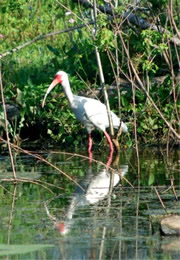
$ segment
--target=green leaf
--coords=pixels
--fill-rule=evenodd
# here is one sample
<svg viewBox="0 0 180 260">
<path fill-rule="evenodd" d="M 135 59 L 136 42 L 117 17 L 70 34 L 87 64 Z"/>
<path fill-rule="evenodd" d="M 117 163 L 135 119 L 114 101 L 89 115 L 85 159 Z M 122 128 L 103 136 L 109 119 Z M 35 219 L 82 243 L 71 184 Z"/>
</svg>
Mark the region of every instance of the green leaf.
<svg viewBox="0 0 180 260">
<path fill-rule="evenodd" d="M 59 56 L 59 50 L 57 48 L 53 48 L 53 47 L 47 44 L 47 48 L 56 56 Z"/>
<path fill-rule="evenodd" d="M 50 129 L 49 128 L 47 132 L 50 136 L 52 134 L 52 130 Z"/>
<path fill-rule="evenodd" d="M 151 170 L 151 174 L 149 175 L 148 184 L 150 186 L 154 183 L 155 177 L 153 172 Z"/>
</svg>

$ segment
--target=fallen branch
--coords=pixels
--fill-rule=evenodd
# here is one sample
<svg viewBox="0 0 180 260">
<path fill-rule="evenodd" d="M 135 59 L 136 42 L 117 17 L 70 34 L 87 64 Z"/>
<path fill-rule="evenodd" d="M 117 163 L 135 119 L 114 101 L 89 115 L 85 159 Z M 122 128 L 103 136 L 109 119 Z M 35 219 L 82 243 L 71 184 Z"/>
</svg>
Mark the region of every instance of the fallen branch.
<svg viewBox="0 0 180 260">
<path fill-rule="evenodd" d="M 0 59 L 1 59 L 6 56 L 9 55 L 13 54 L 13 53 L 18 51 L 38 41 L 42 40 L 46 38 L 60 34 L 69 32 L 75 30 L 80 29 L 87 26 L 88 25 L 90 25 L 94 23 L 95 22 L 90 22 L 87 24 L 81 24 L 74 27 L 69 28 L 58 31 L 48 33 L 48 34 L 41 35 L 35 38 L 34 39 L 27 42 L 12 49 L 4 53 L 0 54 Z"/>
</svg>

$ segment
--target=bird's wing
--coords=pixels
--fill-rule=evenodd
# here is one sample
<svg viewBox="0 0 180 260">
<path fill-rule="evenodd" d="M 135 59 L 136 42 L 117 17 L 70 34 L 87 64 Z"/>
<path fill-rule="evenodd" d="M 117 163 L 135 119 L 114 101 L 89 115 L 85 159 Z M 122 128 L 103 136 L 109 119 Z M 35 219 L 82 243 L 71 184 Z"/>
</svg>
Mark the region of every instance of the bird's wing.
<svg viewBox="0 0 180 260">
<path fill-rule="evenodd" d="M 85 101 L 84 108 L 85 112 L 90 122 L 98 128 L 102 130 L 103 131 L 109 126 L 109 122 L 108 117 L 107 110 L 105 105 L 99 101 L 94 99 L 88 99 L 86 103 Z M 114 123 L 114 117 L 116 117 L 116 116 L 113 112 L 112 114 L 113 120 L 113 125 Z M 117 116 L 117 124 L 119 123 L 119 120 Z"/>
<path fill-rule="evenodd" d="M 109 127 L 109 120 L 107 110 L 105 105 L 99 101 L 94 99 L 86 98 L 84 104 L 84 112 L 89 121 L 96 127 L 102 130 L 103 131 L 105 131 L 106 128 Z M 121 122 L 122 131 L 124 132 L 128 132 L 128 129 L 125 123 L 121 121 L 119 117 L 114 113 L 111 110 L 111 115 L 112 119 L 113 127 L 117 129 L 120 125 Z"/>
</svg>

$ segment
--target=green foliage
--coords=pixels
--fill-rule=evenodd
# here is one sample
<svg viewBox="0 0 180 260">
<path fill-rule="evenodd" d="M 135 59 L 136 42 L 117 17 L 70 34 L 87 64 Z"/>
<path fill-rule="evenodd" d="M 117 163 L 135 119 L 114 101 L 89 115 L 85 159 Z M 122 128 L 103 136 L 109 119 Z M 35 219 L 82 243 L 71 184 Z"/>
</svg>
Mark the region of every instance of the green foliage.
<svg viewBox="0 0 180 260">
<path fill-rule="evenodd" d="M 101 50 L 106 50 L 106 48 L 111 48 L 111 49 L 115 47 L 115 44 L 114 35 L 112 31 L 106 28 L 102 28 L 100 31 L 99 29 L 97 44 Z"/>
<path fill-rule="evenodd" d="M 112 28 L 109 28 L 107 17 L 103 14 L 98 16 L 98 20 L 97 35 L 96 45 L 98 46 L 101 51 L 103 51 L 107 49 L 107 48 L 114 49 L 115 47 L 115 40 L 114 31 L 113 33 Z"/>
<path fill-rule="evenodd" d="M 98 76 L 98 70 L 94 48 L 95 44 L 99 48 L 106 84 L 111 84 L 114 80 L 114 74 L 117 70 L 117 63 L 116 56 L 118 52 L 118 65 L 123 77 L 130 74 L 122 44 L 118 34 L 117 28 L 122 21 L 121 17 L 117 17 L 116 23 L 109 20 L 106 14 L 98 14 L 97 21 L 97 33 L 93 39 L 92 35 L 93 25 L 81 29 L 50 37 L 30 45 L 11 55 L 6 56 L 2 61 L 2 67 L 3 83 L 6 102 L 17 105 L 20 111 L 20 119 L 9 123 L 10 134 L 15 143 L 22 138 L 40 139 L 45 138 L 69 146 L 79 146 L 84 144 L 87 136 L 86 132 L 76 120 L 69 108 L 67 100 L 62 96 L 60 87 L 58 87 L 48 96 L 45 108 L 41 109 L 41 102 L 48 86 L 57 70 L 64 70 L 69 73 L 73 93 L 86 92 L 90 87 L 99 88 L 100 84 Z M 61 1 L 69 10 L 63 8 L 52 0 L 48 1 L 34 1 L 28 2 L 24 0 L 8 1 L 3 0 L 0 7 L 1 17 L 0 33 L 4 36 L 0 38 L 0 52 L 3 53 L 28 41 L 40 35 L 70 27 L 83 22 L 78 6 L 70 1 Z M 167 70 L 167 65 L 163 57 L 164 53 L 169 51 L 167 42 L 172 32 L 162 34 L 158 31 L 148 30 L 137 31 L 130 27 L 122 28 L 124 40 L 129 49 L 129 53 L 134 66 L 139 74 L 143 78 L 149 77 L 150 81 L 154 76 L 158 76 L 161 70 Z M 139 140 L 146 143 L 155 143 L 159 140 L 164 141 L 168 130 L 160 117 L 149 102 L 142 91 L 136 90 L 136 99 L 137 128 Z M 177 118 L 174 112 L 175 108 L 172 89 L 172 81 L 170 76 L 162 85 L 150 84 L 150 94 L 168 121 L 173 122 L 173 126 L 177 128 Z M 134 144 L 134 114 L 131 88 L 125 91 L 121 87 L 121 116 L 124 121 L 129 122 L 130 137 L 124 135 L 123 145 L 130 146 Z M 111 108 L 118 114 L 118 98 L 115 90 L 110 99 Z M 82 7 L 83 21 L 90 21 L 90 11 Z M 127 8 L 125 4 L 117 7 L 119 14 L 123 14 Z M 176 52 L 173 47 L 171 51 L 173 62 L 177 67 Z M 1 109 L 0 114 L 1 134 L 4 127 L 3 114 Z M 160 1 L 157 8 L 164 8 L 167 1 Z M 71 9 L 76 15 L 66 12 Z M 99 141 L 101 136 L 96 135 Z M 156 3 L 151 1 L 153 5 Z"/>
<path fill-rule="evenodd" d="M 153 8 L 156 12 L 156 8 L 158 11 L 158 9 L 162 9 L 166 7 L 168 3 L 168 0 L 163 0 L 159 1 L 153 0 L 149 0 L 149 1 L 152 5 Z"/>
</svg>

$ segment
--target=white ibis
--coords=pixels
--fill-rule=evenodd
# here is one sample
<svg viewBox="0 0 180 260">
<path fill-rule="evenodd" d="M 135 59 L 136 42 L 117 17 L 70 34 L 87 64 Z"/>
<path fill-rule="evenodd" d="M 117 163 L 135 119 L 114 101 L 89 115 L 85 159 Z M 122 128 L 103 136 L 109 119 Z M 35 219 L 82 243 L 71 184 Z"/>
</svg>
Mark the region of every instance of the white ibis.
<svg viewBox="0 0 180 260">
<path fill-rule="evenodd" d="M 97 128 L 103 131 L 108 141 L 111 152 L 113 152 L 113 146 L 110 135 L 106 132 L 106 128 L 110 127 L 109 126 L 109 122 L 107 110 L 105 105 L 99 101 L 94 99 L 80 96 L 74 95 L 71 90 L 69 81 L 67 73 L 63 71 L 58 71 L 55 76 L 54 79 L 48 88 L 43 100 L 42 107 L 44 107 L 45 101 L 47 96 L 50 92 L 56 85 L 61 83 L 62 86 L 71 108 L 75 115 L 78 120 L 84 124 L 86 128 L 89 135 L 88 142 L 88 152 L 90 153 L 91 152 L 92 144 L 91 131 L 95 128 Z M 119 117 L 117 117 L 111 110 L 111 112 L 113 127 L 117 129 L 121 126 L 122 130 L 122 132 L 127 132 L 128 130 L 126 124 L 121 121 Z"/>
</svg>

